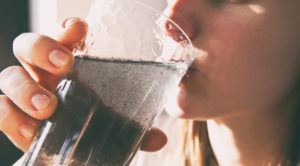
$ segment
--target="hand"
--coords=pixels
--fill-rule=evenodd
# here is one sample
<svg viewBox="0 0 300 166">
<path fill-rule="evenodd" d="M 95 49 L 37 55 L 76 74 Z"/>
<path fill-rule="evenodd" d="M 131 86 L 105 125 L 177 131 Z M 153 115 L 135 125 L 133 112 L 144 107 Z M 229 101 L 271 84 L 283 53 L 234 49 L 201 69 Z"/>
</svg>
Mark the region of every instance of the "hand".
<svg viewBox="0 0 300 166">
<path fill-rule="evenodd" d="M 62 75 L 66 74 L 72 67 L 74 60 L 71 50 L 74 44 L 85 37 L 88 29 L 86 23 L 77 18 L 68 18 L 63 24 L 63 31 L 58 35 L 57 40 L 41 35 L 33 33 L 26 33 L 22 34 L 15 39 L 13 46 L 13 52 L 24 68 L 17 66 L 11 66 L 1 72 L 0 77 L 0 88 L 6 94 L 0 96 L 0 130 L 6 134 L 17 147 L 26 152 L 32 142 L 33 137 L 40 124 L 41 120 L 48 118 L 54 113 L 57 105 L 57 98 L 53 93 L 58 82 Z M 156 151 L 162 148 L 167 143 L 167 138 L 161 130 L 153 128 L 149 133 L 142 146 L 141 149 L 147 151 Z"/>
</svg>

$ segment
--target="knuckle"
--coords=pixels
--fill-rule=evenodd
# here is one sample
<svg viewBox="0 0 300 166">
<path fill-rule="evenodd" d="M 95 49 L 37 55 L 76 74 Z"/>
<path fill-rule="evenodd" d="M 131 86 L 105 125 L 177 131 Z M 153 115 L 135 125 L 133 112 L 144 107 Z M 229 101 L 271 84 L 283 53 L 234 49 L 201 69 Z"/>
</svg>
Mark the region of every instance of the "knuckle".
<svg viewBox="0 0 300 166">
<path fill-rule="evenodd" d="M 55 96 L 51 93 L 37 84 L 28 76 L 26 70 L 19 66 L 13 66 L 6 69 L 0 73 L 0 88 L 18 107 L 31 116 L 40 119 L 45 119 L 51 116 L 55 109 L 57 104 L 57 100 Z M 36 111 L 32 104 L 32 96 L 38 92 L 42 92 L 50 96 L 51 101 L 48 107 L 44 108 L 40 111 Z M 2 98 L 1 96 L 0 109 L 5 110 L 5 107 L 12 110 L 14 104 L 9 104 L 9 102 L 12 103 L 9 99 Z"/>
<path fill-rule="evenodd" d="M 25 58 L 24 55 L 31 55 L 36 49 L 41 47 L 47 38 L 46 36 L 35 33 L 24 33 L 16 37 L 16 38 L 13 43 L 13 51 L 16 57 L 21 57 Z M 28 56 L 27 58 L 29 58 Z"/>
<path fill-rule="evenodd" d="M 19 51 L 20 53 L 20 51 L 22 47 L 19 47 L 23 45 L 23 42 L 24 44 L 28 35 L 29 37 L 30 33 L 23 33 L 21 34 L 14 39 L 13 44 L 13 51 L 15 54 L 16 56 Z"/>
<path fill-rule="evenodd" d="M 9 114 L 11 107 L 10 109 L 11 102 L 7 96 L 1 95 L 0 98 L 0 130 L 4 130 L 5 129 L 5 125 L 8 118 L 9 120 Z"/>
<path fill-rule="evenodd" d="M 23 91 L 24 92 L 31 89 L 29 89 L 32 83 L 31 84 L 32 81 L 26 76 L 27 72 L 22 67 L 18 66 L 12 66 L 7 68 L 0 73 L 0 88 L 3 92 L 4 93 L 14 100 L 18 100 L 22 98 L 26 93 L 20 93 L 20 91 Z"/>
<path fill-rule="evenodd" d="M 5 82 L 5 80 L 13 76 L 17 73 L 20 73 L 24 71 L 24 69 L 20 66 L 12 66 L 8 67 L 1 72 L 0 75 L 0 84 L 3 82 Z"/>
<path fill-rule="evenodd" d="M 31 33 L 22 33 L 16 37 L 13 42 L 13 46 L 16 45 L 17 45 L 21 42 L 22 44 L 22 40 L 25 38 L 27 38 L 25 37 Z"/>
</svg>

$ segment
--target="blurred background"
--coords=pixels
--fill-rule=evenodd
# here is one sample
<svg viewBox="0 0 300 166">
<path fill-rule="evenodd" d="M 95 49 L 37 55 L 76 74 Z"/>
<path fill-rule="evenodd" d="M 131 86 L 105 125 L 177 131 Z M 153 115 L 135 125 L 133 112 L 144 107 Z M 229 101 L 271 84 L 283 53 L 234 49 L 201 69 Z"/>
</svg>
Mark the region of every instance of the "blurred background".
<svg viewBox="0 0 300 166">
<path fill-rule="evenodd" d="M 29 9 L 28 1 L 24 0 L 21 1 L 17 0 L 1 0 L 0 3 L 0 61 L 0 69 L 1 71 L 8 66 L 12 65 L 16 65 L 18 64 L 12 53 L 12 42 L 15 37 L 19 34 L 23 32 L 29 31 L 29 16 L 28 7 Z M 1 165 L 6 166 L 12 165 L 13 162 L 22 155 L 22 152 L 17 149 L 6 137 L 3 133 L 0 132 L 0 161 Z"/>
</svg>

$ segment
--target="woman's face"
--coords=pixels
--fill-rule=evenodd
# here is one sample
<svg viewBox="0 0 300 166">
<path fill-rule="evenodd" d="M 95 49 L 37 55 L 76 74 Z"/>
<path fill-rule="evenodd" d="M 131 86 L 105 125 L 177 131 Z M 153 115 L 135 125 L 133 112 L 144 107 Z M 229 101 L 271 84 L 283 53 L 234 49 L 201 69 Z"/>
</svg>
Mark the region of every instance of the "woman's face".
<svg viewBox="0 0 300 166">
<path fill-rule="evenodd" d="M 192 72 L 183 79 L 181 83 L 177 99 L 177 103 L 181 110 L 177 111 L 173 110 L 178 117 L 203 120 L 213 118 L 219 118 L 247 113 L 255 111 L 270 110 L 276 107 L 287 98 L 298 84 L 298 80 L 300 75 L 300 12 L 299 8 L 300 4 L 300 0 L 169 0 L 169 5 L 168 9 L 170 17 L 181 26 L 191 39 L 194 45 L 196 59 L 192 66 Z"/>
</svg>

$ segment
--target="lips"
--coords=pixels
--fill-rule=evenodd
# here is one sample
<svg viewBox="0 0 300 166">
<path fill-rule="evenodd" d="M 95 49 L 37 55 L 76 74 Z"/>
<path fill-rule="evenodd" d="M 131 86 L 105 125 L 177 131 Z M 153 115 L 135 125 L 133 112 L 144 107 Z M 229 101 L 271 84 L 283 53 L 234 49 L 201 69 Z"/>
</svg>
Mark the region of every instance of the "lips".
<svg viewBox="0 0 300 166">
<path fill-rule="evenodd" d="M 200 71 L 196 68 L 192 66 L 190 67 L 189 67 L 185 75 L 185 77 L 190 77 L 194 74 L 199 72 Z"/>
<path fill-rule="evenodd" d="M 182 78 L 179 85 L 181 87 L 184 83 L 184 82 L 188 81 L 189 83 L 188 79 L 189 81 L 193 76 L 194 75 L 199 71 L 195 68 L 189 67 L 185 74 Z"/>
<path fill-rule="evenodd" d="M 188 68 L 188 71 L 191 72 L 198 72 L 200 71 L 196 68 L 192 66 Z"/>
</svg>

